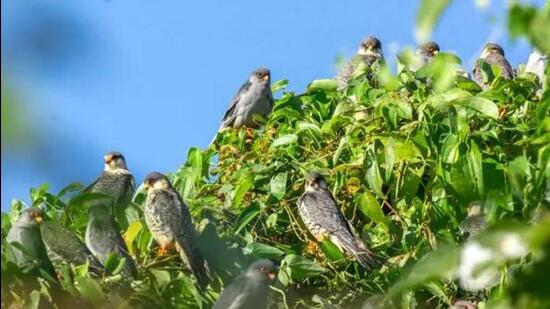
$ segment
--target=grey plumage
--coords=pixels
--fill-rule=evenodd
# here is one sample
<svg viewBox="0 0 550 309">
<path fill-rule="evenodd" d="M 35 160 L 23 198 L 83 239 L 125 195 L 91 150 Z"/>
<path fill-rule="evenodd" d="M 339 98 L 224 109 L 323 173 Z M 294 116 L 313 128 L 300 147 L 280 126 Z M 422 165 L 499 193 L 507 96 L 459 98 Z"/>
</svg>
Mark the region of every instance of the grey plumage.
<svg viewBox="0 0 550 309">
<path fill-rule="evenodd" d="M 489 78 L 489 80 L 485 81 L 483 75 L 480 60 L 483 60 L 490 65 L 498 67 L 500 70 L 500 74 L 503 79 L 509 80 L 514 78 L 514 74 L 513 70 L 511 66 L 505 57 L 502 47 L 497 44 L 491 43 L 485 45 L 481 56 L 479 60 L 475 63 L 472 74 L 475 82 L 479 85 L 484 89 L 487 89 L 492 81 L 492 78 Z"/>
<path fill-rule="evenodd" d="M 469 205 L 468 210 L 467 217 L 460 223 L 459 228 L 459 232 L 462 239 L 467 239 L 470 237 L 474 237 L 486 228 L 486 221 L 485 216 L 482 209 L 482 202 L 478 201 L 474 201 Z"/>
<path fill-rule="evenodd" d="M 228 308 L 235 309 L 257 309 L 267 308 L 269 291 L 269 281 L 274 279 L 276 274 L 276 266 L 272 261 L 264 259 L 255 262 L 249 266 L 246 272 L 238 277 L 228 286 L 224 290 L 214 305 L 212 309 L 224 309 Z"/>
<path fill-rule="evenodd" d="M 100 275 L 104 270 L 101 264 L 75 234 L 70 230 L 52 221 L 45 221 L 40 224 L 40 229 L 43 241 L 49 258 L 54 264 L 63 263 L 70 263 L 76 265 L 82 265 L 88 261 L 91 272 Z"/>
<path fill-rule="evenodd" d="M 29 208 L 24 210 L 23 210 L 20 216 L 10 229 L 6 237 L 6 241 L 11 244 L 14 245 L 12 250 L 17 264 L 21 266 L 36 264 L 51 274 L 54 275 L 53 267 L 47 255 L 45 246 L 44 246 L 40 232 L 39 225 L 42 221 L 42 211 L 38 208 Z"/>
<path fill-rule="evenodd" d="M 89 214 L 85 237 L 86 245 L 97 259 L 104 265 L 110 255 L 114 253 L 120 257 L 125 259 L 125 264 L 122 274 L 125 278 L 132 278 L 136 273 L 135 263 L 129 254 L 125 243 L 120 233 L 120 230 L 110 210 L 123 209 L 131 202 L 131 198 L 134 192 L 134 184 L 133 177 L 128 170 L 126 164 L 124 157 L 119 152 L 110 152 L 104 156 L 105 166 L 104 170 L 98 179 L 89 187 L 88 192 L 102 193 L 109 197 L 93 200 L 86 205 L 89 206 Z"/>
<path fill-rule="evenodd" d="M 251 74 L 249 78 L 240 88 L 232 100 L 229 107 L 224 116 L 218 131 L 228 127 L 237 128 L 244 126 L 253 128 L 258 126 L 254 121 L 253 116 L 257 114 L 265 118 L 267 118 L 273 107 L 273 99 L 270 82 L 270 71 L 265 68 L 258 68 Z"/>
<path fill-rule="evenodd" d="M 154 238 L 159 244 L 162 252 L 174 248 L 176 249 L 182 259 L 193 273 L 201 287 L 205 287 L 208 283 L 209 279 L 209 272 L 207 264 L 198 248 L 196 232 L 194 228 L 189 210 L 177 192 L 172 186 L 166 177 L 159 173 L 155 172 L 148 175 L 145 180 L 143 186 L 147 192 L 147 197 L 145 202 L 144 213 L 146 223 Z"/>
<path fill-rule="evenodd" d="M 341 90 L 347 88 L 349 81 L 356 75 L 358 70 L 362 69 L 367 71 L 367 79 L 372 86 L 375 82 L 375 72 L 384 61 L 381 42 L 376 38 L 371 36 L 362 41 L 359 47 L 356 55 L 341 68 L 336 77 L 338 84 L 338 88 Z"/>
<path fill-rule="evenodd" d="M 298 201 L 298 207 L 299 213 L 304 223 L 314 237 L 318 240 L 328 238 L 345 253 L 355 257 L 362 267 L 368 269 L 373 261 L 372 254 L 362 239 L 355 235 L 350 225 L 338 208 L 336 203 L 323 178 L 319 173 L 311 173 L 306 180 L 305 191 Z"/>
</svg>

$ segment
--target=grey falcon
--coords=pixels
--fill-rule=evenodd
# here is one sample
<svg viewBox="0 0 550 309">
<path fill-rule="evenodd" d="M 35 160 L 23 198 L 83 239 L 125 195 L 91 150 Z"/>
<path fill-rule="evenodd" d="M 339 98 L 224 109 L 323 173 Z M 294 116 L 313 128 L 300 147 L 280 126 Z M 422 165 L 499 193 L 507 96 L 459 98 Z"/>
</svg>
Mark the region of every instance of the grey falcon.
<svg viewBox="0 0 550 309">
<path fill-rule="evenodd" d="M 375 76 L 374 71 L 376 71 L 380 65 L 384 63 L 384 57 L 380 40 L 372 36 L 370 36 L 361 41 L 361 42 L 356 55 L 341 68 L 336 77 L 338 84 L 338 89 L 342 90 L 347 88 L 349 82 L 354 76 L 359 68 L 366 67 L 369 71 L 367 75 L 367 79 L 371 85 L 375 82 Z"/>
<path fill-rule="evenodd" d="M 266 68 L 260 67 L 252 72 L 248 79 L 239 89 L 233 98 L 221 122 L 218 132 L 228 127 L 237 128 L 244 126 L 251 128 L 257 128 L 258 124 L 254 121 L 253 117 L 256 113 L 266 119 L 273 108 L 273 98 L 271 88 L 271 72 Z"/>
<path fill-rule="evenodd" d="M 475 64 L 472 73 L 475 82 L 479 85 L 484 89 L 488 89 L 489 86 L 492 81 L 492 79 L 485 81 L 483 75 L 480 60 L 483 60 L 490 65 L 498 67 L 500 70 L 500 74 L 503 79 L 509 80 L 514 78 L 514 72 L 511 66 L 505 57 L 504 51 L 500 45 L 492 43 L 489 43 L 484 46 L 481 56 Z"/>
<path fill-rule="evenodd" d="M 125 264 L 122 273 L 123 277 L 128 278 L 133 278 L 136 273 L 136 268 L 134 260 L 130 255 L 120 232 L 120 228 L 114 218 L 112 212 L 118 210 L 124 214 L 125 207 L 130 204 L 132 196 L 134 192 L 134 180 L 126 165 L 123 155 L 118 152 L 109 152 L 104 157 L 104 170 L 98 178 L 86 191 L 88 192 L 101 193 L 108 197 L 95 199 L 87 203 L 88 209 L 88 220 L 85 235 L 86 246 L 103 265 L 112 253 L 116 254 L 120 257 L 125 259 Z"/>
<path fill-rule="evenodd" d="M 153 237 L 160 246 L 159 254 L 164 254 L 170 249 L 175 248 L 184 262 L 192 272 L 200 286 L 204 288 L 209 283 L 209 271 L 207 263 L 198 248 L 196 231 L 188 208 L 172 185 L 162 173 L 154 172 L 147 175 L 144 182 L 143 187 L 147 194 L 144 209 L 144 215 L 146 223 Z"/>
<path fill-rule="evenodd" d="M 305 191 L 298 201 L 298 209 L 300 217 L 312 235 L 319 241 L 327 238 L 333 243 L 341 249 L 345 254 L 353 256 L 363 268 L 368 269 L 373 265 L 374 260 L 372 254 L 363 240 L 354 233 L 349 223 L 340 211 L 334 198 L 328 188 L 323 176 L 318 173 L 310 173 L 306 178 Z"/>
<path fill-rule="evenodd" d="M 239 276 L 229 285 L 225 288 L 213 307 L 213 309 L 260 309 L 267 308 L 269 292 L 269 283 L 276 278 L 276 265 L 271 261 L 267 259 L 262 259 L 253 263 L 248 267 L 247 271 Z"/>
</svg>

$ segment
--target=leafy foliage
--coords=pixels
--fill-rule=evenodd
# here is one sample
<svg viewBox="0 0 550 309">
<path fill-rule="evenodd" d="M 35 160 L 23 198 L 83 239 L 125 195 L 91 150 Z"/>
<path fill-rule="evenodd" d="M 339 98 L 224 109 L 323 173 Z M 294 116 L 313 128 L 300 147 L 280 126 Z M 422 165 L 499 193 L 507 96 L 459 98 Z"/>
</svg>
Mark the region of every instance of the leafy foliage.
<svg viewBox="0 0 550 309">
<path fill-rule="evenodd" d="M 358 76 L 345 91 L 338 91 L 334 80 L 315 80 L 302 95 L 285 91 L 287 81 L 275 82 L 272 90 L 282 92 L 262 130 L 230 130 L 219 133 L 213 145 L 205 150 L 193 148 L 188 151 L 187 162 L 169 177 L 188 205 L 200 234 L 200 248 L 215 276 L 208 290 L 198 290 L 192 277 L 175 255 L 157 257 L 155 246 L 142 215 L 143 193 L 137 192 L 132 205 L 116 212 L 130 253 L 138 263 L 139 275 L 131 282 L 125 282 L 120 274 L 124 260 L 112 255 L 106 263 L 107 273 L 98 276 L 88 271 L 88 265 L 57 265 L 57 279 L 37 270 L 36 265 L 17 266 L 6 238 L 8 230 L 25 205 L 14 200 L 10 213 L 2 213 L 2 307 L 14 304 L 32 308 L 49 303 L 62 308 L 69 302 L 94 306 L 114 305 L 200 308 L 210 306 L 225 286 L 252 261 L 263 257 L 280 261 L 280 271 L 272 293 L 273 307 L 354 307 L 366 302 L 393 307 L 447 307 L 459 298 L 485 303 L 489 306 L 547 307 L 550 301 L 542 287 L 547 286 L 550 257 L 549 179 L 550 175 L 550 91 L 537 96 L 537 84 L 526 76 L 509 81 L 501 79 L 496 71 L 488 90 L 483 91 L 472 81 L 456 76 L 456 59 L 441 52 L 432 64 L 416 72 L 404 70 L 394 77 L 388 70 L 381 70 L 379 87 L 374 88 Z M 296 202 L 303 191 L 304 175 L 313 170 L 323 173 L 342 212 L 378 258 L 380 266 L 366 272 L 328 240 L 315 244 L 298 216 Z M 103 196 L 80 193 L 81 185 L 71 184 L 57 194 L 50 193 L 45 185 L 30 191 L 32 206 L 43 205 L 48 219 L 67 227 L 82 239 L 87 221 L 86 201 Z M 474 239 L 462 244 L 458 236 L 459 224 L 467 216 L 467 206 L 473 202 L 482 203 L 490 228 Z M 476 271 L 490 279 L 482 290 L 469 291 L 467 282 L 481 279 L 468 266 L 467 253 L 473 250 L 491 258 L 476 266 Z M 437 13 L 426 13 L 435 21 Z"/>
</svg>

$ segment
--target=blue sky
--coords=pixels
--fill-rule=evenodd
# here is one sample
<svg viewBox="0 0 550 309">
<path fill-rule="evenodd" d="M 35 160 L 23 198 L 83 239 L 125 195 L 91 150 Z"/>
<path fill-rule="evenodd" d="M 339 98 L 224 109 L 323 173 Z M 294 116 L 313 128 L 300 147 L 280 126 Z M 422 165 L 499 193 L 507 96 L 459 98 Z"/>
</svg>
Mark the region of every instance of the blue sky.
<svg viewBox="0 0 550 309">
<path fill-rule="evenodd" d="M 253 69 L 261 65 L 271 68 L 273 80 L 289 79 L 289 90 L 301 91 L 311 80 L 334 76 L 336 55 L 351 56 L 361 38 L 373 34 L 381 39 L 388 59 L 393 62 L 396 53 L 405 46 L 414 46 L 413 27 L 418 2 L 409 0 L 363 1 L 193 1 L 144 1 L 140 3 L 118 0 L 102 1 L 2 1 L 2 81 L 10 86 L 26 112 L 28 129 L 31 135 L 22 147 L 2 147 L 2 210 L 14 196 L 28 201 L 28 189 L 48 181 L 54 191 L 73 181 L 90 183 L 102 169 L 102 154 L 113 149 L 124 153 L 138 183 L 150 170 L 173 171 L 184 162 L 189 147 L 205 147 L 211 139 L 232 96 Z M 525 42 L 508 40 L 505 28 L 505 1 L 475 1 L 462 0 L 453 2 L 432 36 L 444 50 L 450 50 L 460 55 L 468 71 L 485 41 L 501 42 L 512 65 L 525 62 L 531 49 Z M 40 44 L 28 43 L 33 34 L 39 38 Z M 490 2 L 484 9 L 474 6 L 476 2 Z"/>
</svg>

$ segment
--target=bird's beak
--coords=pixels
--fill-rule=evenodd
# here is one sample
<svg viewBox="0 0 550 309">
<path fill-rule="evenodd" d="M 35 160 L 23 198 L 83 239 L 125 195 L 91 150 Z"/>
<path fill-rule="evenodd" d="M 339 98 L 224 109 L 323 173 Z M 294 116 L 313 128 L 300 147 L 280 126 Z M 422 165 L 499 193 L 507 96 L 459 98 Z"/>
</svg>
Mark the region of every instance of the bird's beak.
<svg viewBox="0 0 550 309">
<path fill-rule="evenodd" d="M 269 79 L 269 74 L 267 74 L 263 76 L 262 79 L 264 81 L 268 81 Z"/>
<path fill-rule="evenodd" d="M 152 186 L 148 183 L 145 182 L 141 185 L 141 189 L 146 192 L 148 192 L 151 187 Z"/>
<path fill-rule="evenodd" d="M 440 52 L 437 50 L 435 50 L 432 52 L 434 56 L 438 54 Z"/>
<path fill-rule="evenodd" d="M 275 280 L 277 276 L 276 272 L 269 272 L 268 274 L 268 278 L 272 281 L 274 281 Z"/>
<path fill-rule="evenodd" d="M 104 157 L 104 161 L 106 164 L 110 164 L 110 163 L 113 159 L 113 157 L 109 155 L 105 155 Z"/>
<path fill-rule="evenodd" d="M 37 216 L 34 217 L 35 222 L 38 224 L 40 224 L 43 220 L 42 216 L 37 215 Z"/>
</svg>

